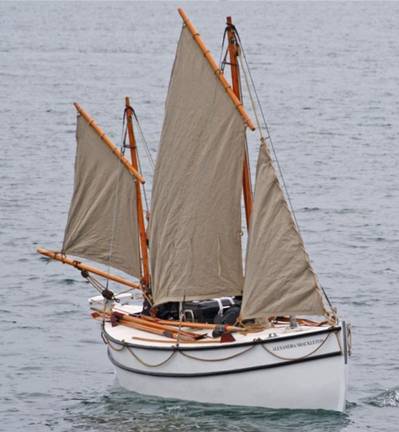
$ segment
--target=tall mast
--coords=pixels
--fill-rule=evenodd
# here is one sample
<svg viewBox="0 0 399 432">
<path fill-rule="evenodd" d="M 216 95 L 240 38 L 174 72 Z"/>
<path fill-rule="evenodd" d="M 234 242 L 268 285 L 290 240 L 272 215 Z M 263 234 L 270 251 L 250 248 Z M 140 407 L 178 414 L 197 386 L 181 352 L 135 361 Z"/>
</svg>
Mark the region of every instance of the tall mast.
<svg viewBox="0 0 399 432">
<path fill-rule="evenodd" d="M 240 77 L 239 65 L 237 59 L 239 53 L 239 46 L 235 32 L 235 28 L 232 23 L 232 19 L 230 16 L 226 18 L 226 27 L 228 38 L 228 48 L 230 61 L 233 92 L 241 102 Z M 253 197 L 249 161 L 247 145 L 245 146 L 243 170 L 243 192 L 246 216 L 247 228 L 249 228 L 250 219 L 253 205 Z"/>
<path fill-rule="evenodd" d="M 142 270 L 143 272 L 141 281 L 145 288 L 149 288 L 150 279 L 149 268 L 147 235 L 145 230 L 143 208 L 140 183 L 137 181 L 135 182 L 136 192 L 137 214 L 139 230 L 142 265 Z M 132 117 L 133 113 L 133 109 L 130 104 L 130 100 L 127 96 L 125 100 L 127 128 L 129 139 L 129 145 L 131 153 L 131 161 L 135 170 L 139 172 L 138 156 L 136 142 L 134 133 Z"/>
</svg>

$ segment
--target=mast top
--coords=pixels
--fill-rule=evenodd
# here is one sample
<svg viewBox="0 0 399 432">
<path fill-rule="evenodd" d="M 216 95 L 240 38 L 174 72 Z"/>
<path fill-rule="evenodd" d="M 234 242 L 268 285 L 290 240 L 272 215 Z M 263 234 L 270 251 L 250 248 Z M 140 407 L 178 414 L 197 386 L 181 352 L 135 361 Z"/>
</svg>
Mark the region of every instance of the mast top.
<svg viewBox="0 0 399 432">
<path fill-rule="evenodd" d="M 248 114 L 243 107 L 241 102 L 234 93 L 230 85 L 227 81 L 213 56 L 209 50 L 206 46 L 197 30 L 188 17 L 185 12 L 182 8 L 178 8 L 178 11 L 185 25 L 192 35 L 194 40 L 197 44 L 203 53 L 209 64 L 230 98 L 243 119 L 245 123 L 253 132 L 256 128 Z"/>
<path fill-rule="evenodd" d="M 125 167 L 133 177 L 135 177 L 140 183 L 144 184 L 146 182 L 142 176 L 130 163 L 106 134 L 95 122 L 93 118 L 77 103 L 73 103 L 75 107 L 78 112 L 94 130 L 101 139 L 109 148 L 112 152 L 120 161 Z"/>
</svg>

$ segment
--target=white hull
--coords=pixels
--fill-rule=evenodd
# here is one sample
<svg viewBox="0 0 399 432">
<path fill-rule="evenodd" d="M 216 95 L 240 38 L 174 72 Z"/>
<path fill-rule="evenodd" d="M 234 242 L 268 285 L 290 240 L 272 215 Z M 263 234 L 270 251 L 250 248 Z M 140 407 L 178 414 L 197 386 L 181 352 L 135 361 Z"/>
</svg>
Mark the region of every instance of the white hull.
<svg viewBox="0 0 399 432">
<path fill-rule="evenodd" d="M 345 407 L 347 354 L 345 325 L 333 327 L 303 327 L 293 330 L 286 327 L 277 329 L 273 328 L 257 333 L 236 336 L 236 341 L 231 343 L 191 344 L 181 344 L 177 347 L 163 338 L 147 340 L 151 335 L 140 331 L 122 326 L 112 327 L 109 323 L 105 323 L 103 336 L 108 343 L 108 355 L 115 368 L 118 381 L 122 387 L 142 394 L 208 403 L 292 409 L 319 409 L 343 411 Z"/>
<path fill-rule="evenodd" d="M 345 395 L 346 391 L 345 376 L 345 366 L 341 357 L 334 357 L 272 369 L 267 369 L 237 374 L 194 378 L 164 378 L 142 375 L 130 372 L 115 366 L 116 373 L 119 384 L 128 390 L 143 394 L 149 395 L 208 403 L 276 408 L 299 409 L 321 409 L 339 411 L 343 411 L 345 407 Z"/>
</svg>

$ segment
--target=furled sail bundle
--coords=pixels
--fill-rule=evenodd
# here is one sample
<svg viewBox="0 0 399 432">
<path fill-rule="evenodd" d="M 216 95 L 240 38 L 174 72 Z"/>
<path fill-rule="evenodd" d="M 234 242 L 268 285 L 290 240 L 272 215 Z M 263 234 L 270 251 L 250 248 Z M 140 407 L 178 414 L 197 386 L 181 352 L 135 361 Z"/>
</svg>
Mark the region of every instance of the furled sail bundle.
<svg viewBox="0 0 399 432">
<path fill-rule="evenodd" d="M 242 319 L 267 318 L 271 316 L 282 315 L 325 315 L 326 312 L 320 287 L 304 247 L 303 241 L 297 229 L 281 188 L 266 144 L 262 143 L 260 147 L 257 168 L 254 204 L 250 228 L 246 264 L 246 273 L 243 294 L 243 301 L 241 313 Z"/>
<path fill-rule="evenodd" d="M 88 259 L 116 268 L 138 278 L 140 273 L 139 233 L 137 219 L 136 194 L 134 184 L 135 179 L 109 147 L 103 142 L 101 138 L 83 116 L 78 116 L 77 123 L 77 149 L 75 163 L 74 189 L 63 244 L 63 253 Z"/>
<path fill-rule="evenodd" d="M 153 184 L 150 230 L 150 252 L 152 276 L 152 291 L 155 305 L 170 301 L 195 300 L 241 294 L 243 282 L 241 239 L 241 188 L 245 133 L 245 124 L 189 30 L 183 27 L 178 45 L 165 108 L 165 116 Z"/>
</svg>

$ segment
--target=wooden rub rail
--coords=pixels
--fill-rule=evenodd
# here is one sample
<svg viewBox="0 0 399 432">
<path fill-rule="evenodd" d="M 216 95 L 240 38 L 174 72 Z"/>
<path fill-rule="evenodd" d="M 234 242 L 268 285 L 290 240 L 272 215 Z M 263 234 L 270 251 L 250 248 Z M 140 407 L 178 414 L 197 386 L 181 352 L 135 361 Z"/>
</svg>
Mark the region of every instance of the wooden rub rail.
<svg viewBox="0 0 399 432">
<path fill-rule="evenodd" d="M 110 280 L 127 286 L 131 288 L 138 289 L 142 289 L 141 285 L 130 281 L 117 275 L 113 275 L 100 269 L 96 268 L 92 266 L 72 259 L 66 256 L 59 252 L 51 251 L 41 247 L 37 247 L 37 252 L 51 259 L 53 259 L 72 266 L 82 271 L 86 271 L 92 273 Z"/>
<path fill-rule="evenodd" d="M 79 113 L 95 131 L 103 141 L 115 155 L 130 173 L 133 176 L 139 181 L 144 184 L 145 182 L 144 178 L 140 174 L 130 163 L 126 157 L 125 157 L 111 140 L 101 128 L 96 124 L 94 120 L 78 103 L 74 103 L 75 108 Z"/>
<path fill-rule="evenodd" d="M 186 14 L 183 9 L 179 8 L 178 11 L 183 20 L 183 21 L 187 28 L 191 33 L 195 41 L 203 53 L 209 64 L 213 70 L 230 98 L 242 117 L 245 123 L 251 130 L 255 130 L 255 127 L 251 119 L 243 107 L 241 102 L 234 93 L 230 85 L 227 81 L 213 56 L 206 46 L 197 30 L 190 20 Z"/>
</svg>

